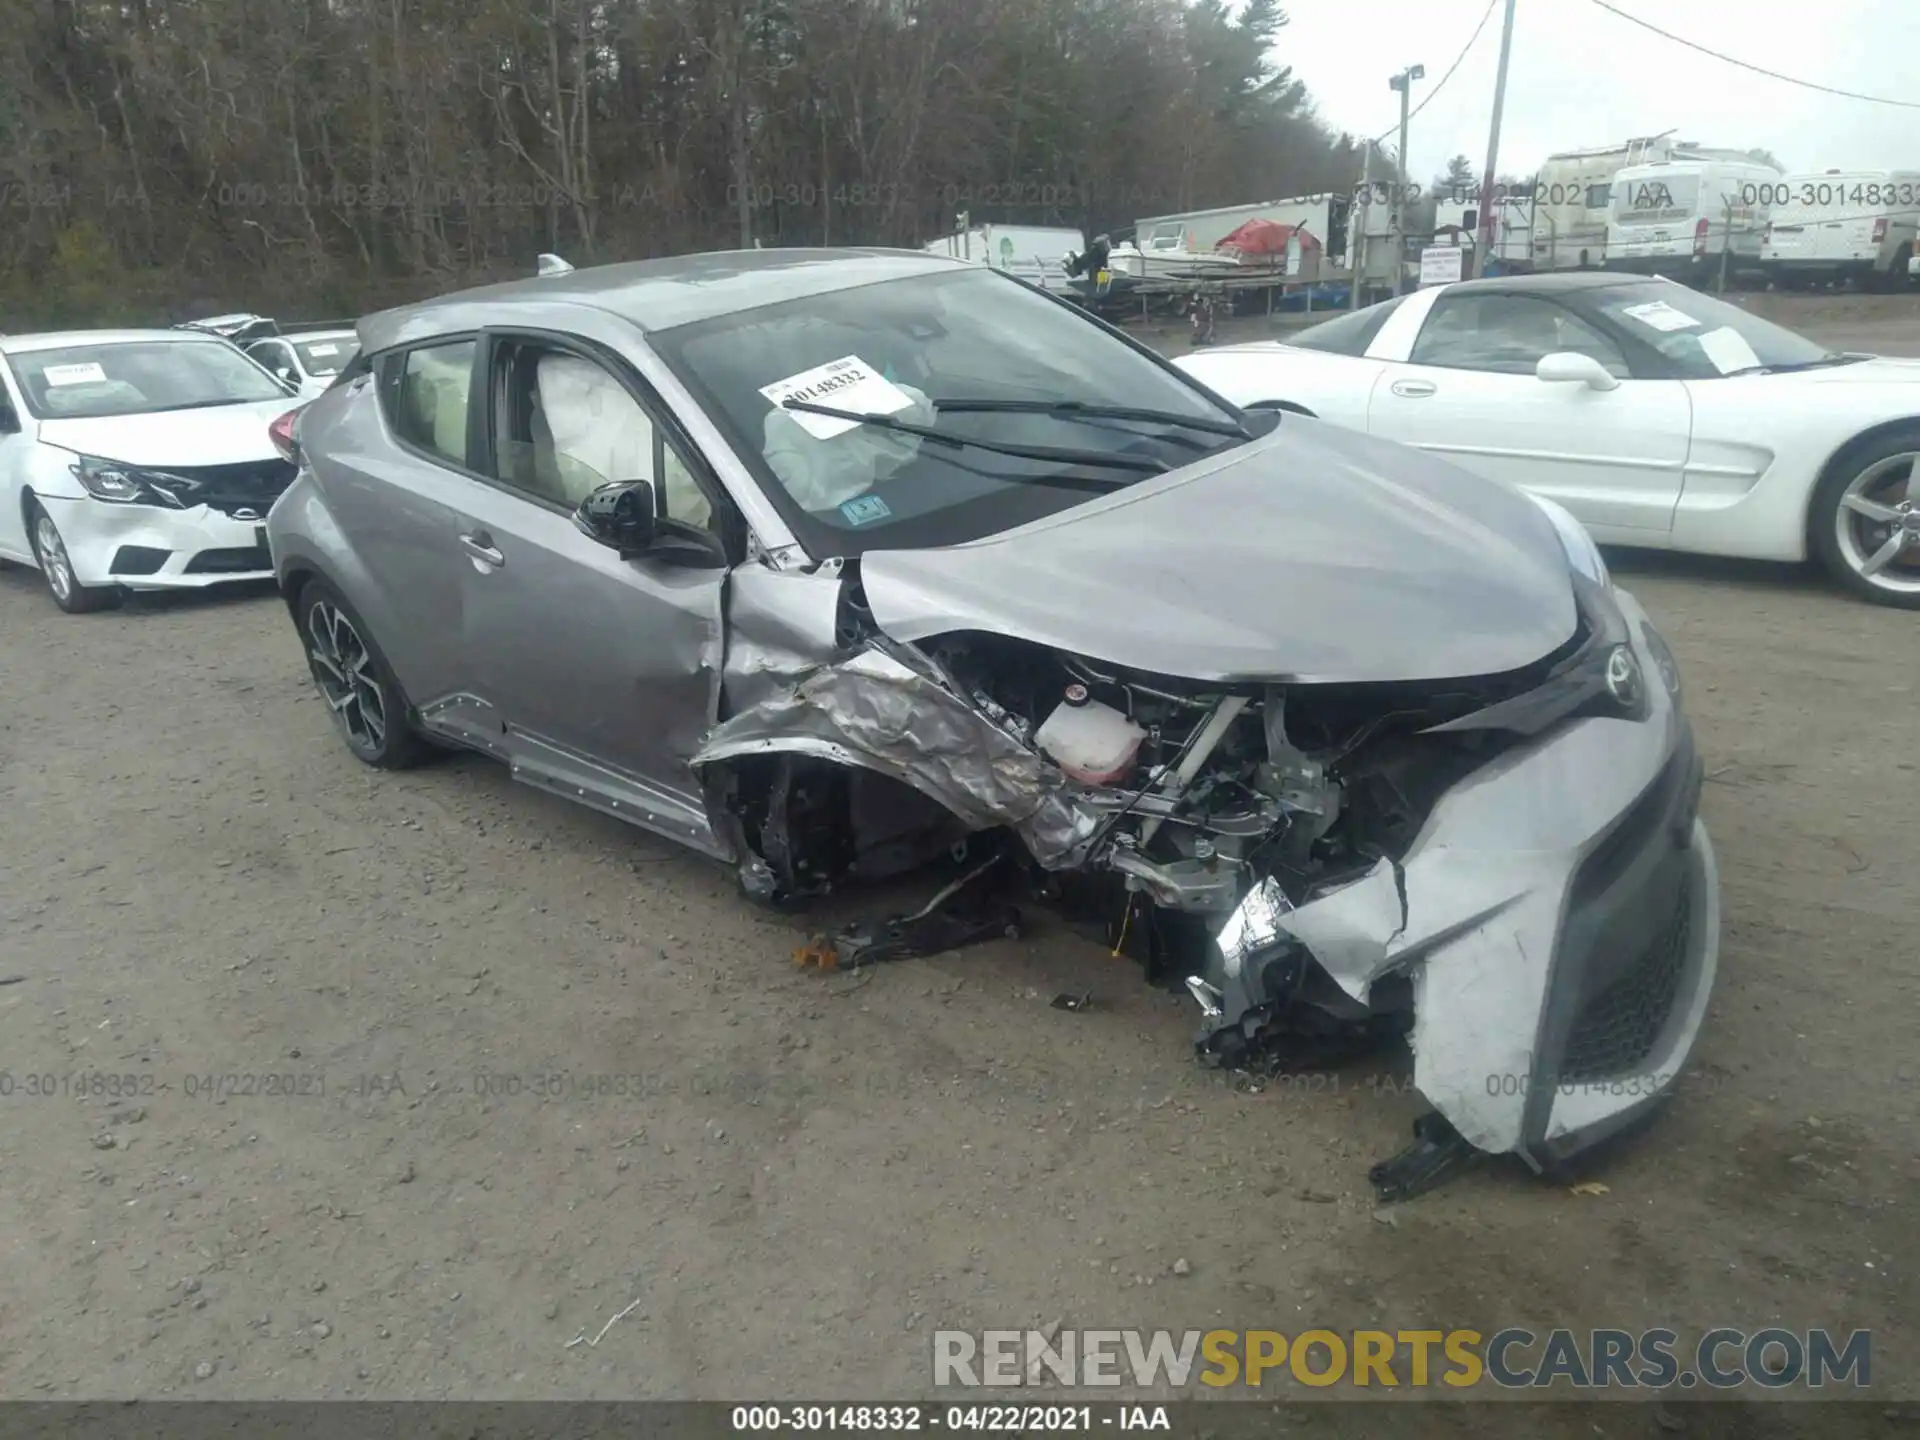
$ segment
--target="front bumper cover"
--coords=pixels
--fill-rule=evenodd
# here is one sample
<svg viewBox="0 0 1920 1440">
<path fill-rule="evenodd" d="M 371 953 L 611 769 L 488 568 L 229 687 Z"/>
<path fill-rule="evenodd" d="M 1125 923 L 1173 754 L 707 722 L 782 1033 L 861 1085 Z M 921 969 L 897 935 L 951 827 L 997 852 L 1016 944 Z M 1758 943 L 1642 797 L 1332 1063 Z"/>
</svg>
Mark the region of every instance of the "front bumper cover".
<svg viewBox="0 0 1920 1440">
<path fill-rule="evenodd" d="M 1297 908 L 1255 916 L 1255 929 L 1292 937 L 1358 1005 L 1388 976 L 1412 982 L 1414 1084 L 1470 1145 L 1485 1152 L 1518 1154 L 1537 1170 L 1587 1147 L 1633 1122 L 1673 1088 L 1699 1034 L 1716 970 L 1719 945 L 1718 875 L 1711 841 L 1697 815 L 1701 776 L 1690 728 L 1678 708 L 1677 680 L 1652 682 L 1646 720 L 1583 718 L 1505 753 L 1443 796 L 1400 864 L 1384 860 L 1363 879 Z M 1644 611 L 1625 593 L 1615 593 L 1644 673 L 1651 678 L 1672 674 Z M 1230 951 L 1247 920 L 1237 914 L 1222 931 Z"/>
<path fill-rule="evenodd" d="M 203 504 L 182 511 L 146 504 L 119 504 L 90 499 L 40 497 L 60 532 L 78 583 L 87 586 L 119 585 L 131 589 L 192 589 L 220 583 L 273 578 L 264 532 L 264 506 L 258 518 L 238 519 Z M 125 551 L 165 551 L 166 559 L 153 570 L 116 570 L 115 561 Z"/>
</svg>

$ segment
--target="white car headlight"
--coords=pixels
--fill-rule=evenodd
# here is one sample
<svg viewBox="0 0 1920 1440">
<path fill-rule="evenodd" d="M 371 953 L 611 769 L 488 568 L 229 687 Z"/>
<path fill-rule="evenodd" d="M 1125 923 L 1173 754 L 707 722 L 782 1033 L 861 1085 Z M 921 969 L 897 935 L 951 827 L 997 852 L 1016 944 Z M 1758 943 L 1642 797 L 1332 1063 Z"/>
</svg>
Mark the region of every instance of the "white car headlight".
<svg viewBox="0 0 1920 1440">
<path fill-rule="evenodd" d="M 1611 586 L 1610 575 L 1598 548 L 1587 529 L 1568 511 L 1557 503 L 1527 491 L 1530 498 L 1539 506 L 1556 529 L 1570 564 L 1582 574 L 1604 586 Z"/>
</svg>

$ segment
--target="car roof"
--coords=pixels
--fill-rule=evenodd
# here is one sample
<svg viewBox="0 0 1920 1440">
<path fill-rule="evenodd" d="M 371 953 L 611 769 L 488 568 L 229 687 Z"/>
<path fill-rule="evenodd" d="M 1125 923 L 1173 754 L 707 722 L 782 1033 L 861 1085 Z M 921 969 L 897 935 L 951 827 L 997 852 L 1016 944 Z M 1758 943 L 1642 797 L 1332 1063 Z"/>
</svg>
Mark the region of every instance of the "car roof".
<svg viewBox="0 0 1920 1440">
<path fill-rule="evenodd" d="M 613 313 L 644 331 L 658 331 L 789 300 L 838 291 L 911 275 L 977 268 L 963 261 L 920 251 L 871 248 L 782 248 L 712 252 L 592 267 L 480 287 L 377 313 L 359 321 L 358 332 L 369 353 L 403 343 L 471 330 L 510 318 L 526 324 L 549 306 L 583 306 Z"/>
<path fill-rule="evenodd" d="M 1558 293 L 1596 290 L 1648 284 L 1653 278 L 1646 275 L 1622 272 L 1565 271 L 1542 274 L 1503 276 L 1456 282 L 1444 287 L 1451 292 L 1499 291 L 1505 293 Z"/>
<path fill-rule="evenodd" d="M 0 353 L 16 354 L 42 350 L 93 345 L 107 345 L 157 340 L 184 343 L 226 342 L 220 337 L 204 332 L 154 328 L 150 329 L 90 329 L 0 336 Z"/>
</svg>

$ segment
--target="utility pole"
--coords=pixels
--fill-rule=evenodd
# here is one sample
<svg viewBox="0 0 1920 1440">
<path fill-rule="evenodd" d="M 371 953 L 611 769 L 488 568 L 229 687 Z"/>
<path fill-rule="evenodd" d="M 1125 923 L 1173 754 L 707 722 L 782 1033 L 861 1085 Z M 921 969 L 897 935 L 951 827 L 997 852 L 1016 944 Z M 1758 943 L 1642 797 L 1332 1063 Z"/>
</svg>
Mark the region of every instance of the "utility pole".
<svg viewBox="0 0 1920 1440">
<path fill-rule="evenodd" d="M 1405 208 L 1408 196 L 1407 150 L 1410 95 L 1412 82 L 1424 78 L 1424 66 L 1413 65 L 1390 79 L 1390 88 L 1400 94 L 1399 148 L 1397 170 L 1397 189 L 1392 208 L 1393 232 L 1392 278 L 1394 295 L 1402 294 L 1405 271 Z"/>
<path fill-rule="evenodd" d="M 1474 259 L 1474 276 L 1483 275 L 1496 230 L 1494 221 L 1497 208 L 1494 186 L 1497 167 L 1498 151 L 1515 11 L 1515 0 L 1506 0 L 1487 155 L 1481 187 L 1480 230 L 1481 242 L 1476 248 Z"/>
<path fill-rule="evenodd" d="M 1368 227 L 1370 194 L 1372 179 L 1373 141 L 1364 141 L 1362 169 L 1356 218 L 1354 213 L 1349 213 L 1350 252 L 1353 258 L 1350 281 L 1349 310 L 1361 309 L 1361 294 L 1364 284 L 1368 254 Z"/>
</svg>

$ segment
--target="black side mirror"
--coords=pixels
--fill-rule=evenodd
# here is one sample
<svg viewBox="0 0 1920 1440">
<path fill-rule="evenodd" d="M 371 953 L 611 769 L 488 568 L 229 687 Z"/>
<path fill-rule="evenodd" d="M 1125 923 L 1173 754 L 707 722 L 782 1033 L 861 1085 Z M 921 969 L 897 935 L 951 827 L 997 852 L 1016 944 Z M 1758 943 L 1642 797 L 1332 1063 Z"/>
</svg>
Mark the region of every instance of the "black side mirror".
<svg viewBox="0 0 1920 1440">
<path fill-rule="evenodd" d="M 3 399 L 0 399 L 0 435 L 19 433 L 22 427 L 10 404 Z"/>
<path fill-rule="evenodd" d="M 574 513 L 574 522 L 581 531 L 600 543 L 618 550 L 624 559 L 644 552 L 652 543 L 657 529 L 656 504 L 652 484 L 644 480 L 610 483 L 595 490 L 584 499 Z"/>
</svg>

